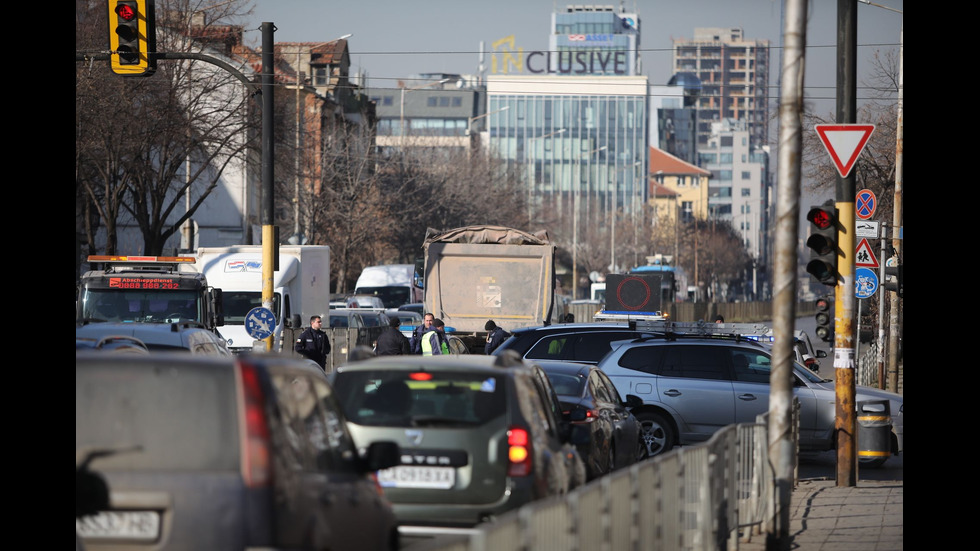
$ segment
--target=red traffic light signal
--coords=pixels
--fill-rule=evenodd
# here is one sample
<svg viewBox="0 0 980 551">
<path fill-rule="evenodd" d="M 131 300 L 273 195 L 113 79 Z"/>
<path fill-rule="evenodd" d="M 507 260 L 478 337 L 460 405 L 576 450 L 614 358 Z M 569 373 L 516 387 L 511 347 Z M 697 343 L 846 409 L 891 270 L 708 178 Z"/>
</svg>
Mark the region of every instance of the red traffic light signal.
<svg viewBox="0 0 980 551">
<path fill-rule="evenodd" d="M 814 276 L 820 283 L 831 286 L 836 286 L 839 278 L 838 267 L 837 222 L 836 210 L 832 203 L 819 206 L 811 207 L 807 215 L 807 220 L 811 222 L 811 232 L 805 244 L 811 249 L 810 260 L 806 266 L 807 272 Z"/>
<path fill-rule="evenodd" d="M 155 0 L 108 0 L 108 22 L 109 32 L 110 66 L 114 73 L 124 76 L 150 76 L 156 69 L 155 47 Z"/>
<path fill-rule="evenodd" d="M 833 330 L 831 325 L 832 317 L 830 313 L 830 301 L 824 298 L 820 298 L 815 302 L 816 313 L 815 317 L 816 323 L 816 327 L 815 331 L 817 336 L 824 342 L 831 342 L 833 339 Z"/>
</svg>

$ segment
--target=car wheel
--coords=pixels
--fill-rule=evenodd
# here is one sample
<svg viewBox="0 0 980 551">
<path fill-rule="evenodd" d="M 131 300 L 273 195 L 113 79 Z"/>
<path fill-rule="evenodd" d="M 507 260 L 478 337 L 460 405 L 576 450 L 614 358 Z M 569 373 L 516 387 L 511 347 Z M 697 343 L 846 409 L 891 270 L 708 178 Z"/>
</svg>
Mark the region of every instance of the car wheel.
<svg viewBox="0 0 980 551">
<path fill-rule="evenodd" d="M 636 416 L 641 424 L 641 434 L 645 451 L 645 457 L 652 457 L 663 453 L 670 450 L 674 445 L 674 436 L 672 427 L 668 421 L 660 414 L 655 412 L 644 412 Z"/>
</svg>

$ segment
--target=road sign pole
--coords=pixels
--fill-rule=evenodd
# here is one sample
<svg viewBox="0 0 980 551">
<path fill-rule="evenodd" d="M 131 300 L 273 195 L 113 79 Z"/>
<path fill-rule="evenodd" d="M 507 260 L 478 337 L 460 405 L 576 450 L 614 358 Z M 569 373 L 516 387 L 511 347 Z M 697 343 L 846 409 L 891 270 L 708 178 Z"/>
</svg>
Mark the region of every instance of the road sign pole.
<svg viewBox="0 0 980 551">
<path fill-rule="evenodd" d="M 884 353 L 884 313 L 886 301 L 885 288 L 885 284 L 879 285 L 878 300 L 878 329 L 877 352 L 878 382 L 878 388 L 882 389 L 886 389 L 885 376 Z M 886 260 L 886 241 L 887 229 L 882 227 L 881 242 L 881 258 Z M 879 281 L 884 283 L 885 279 L 885 263 L 883 260 L 879 267 Z"/>
</svg>

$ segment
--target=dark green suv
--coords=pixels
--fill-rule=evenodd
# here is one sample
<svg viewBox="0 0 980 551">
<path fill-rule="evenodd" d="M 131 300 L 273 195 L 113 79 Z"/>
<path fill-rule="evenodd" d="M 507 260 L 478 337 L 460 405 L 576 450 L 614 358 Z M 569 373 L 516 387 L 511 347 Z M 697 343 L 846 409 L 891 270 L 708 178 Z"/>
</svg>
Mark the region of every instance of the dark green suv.
<svg viewBox="0 0 980 551">
<path fill-rule="evenodd" d="M 403 533 L 416 534 L 437 527 L 470 527 L 539 498 L 563 494 L 585 482 L 585 467 L 573 444 L 589 435 L 572 429 L 570 422 L 563 420 L 559 401 L 546 375 L 537 364 L 525 363 L 514 353 L 498 356 L 456 355 L 434 356 L 387 356 L 345 365 L 330 375 L 356 444 L 360 446 L 380 438 L 397 442 L 402 450 L 401 465 L 378 472 L 378 479 L 392 503 Z"/>
</svg>

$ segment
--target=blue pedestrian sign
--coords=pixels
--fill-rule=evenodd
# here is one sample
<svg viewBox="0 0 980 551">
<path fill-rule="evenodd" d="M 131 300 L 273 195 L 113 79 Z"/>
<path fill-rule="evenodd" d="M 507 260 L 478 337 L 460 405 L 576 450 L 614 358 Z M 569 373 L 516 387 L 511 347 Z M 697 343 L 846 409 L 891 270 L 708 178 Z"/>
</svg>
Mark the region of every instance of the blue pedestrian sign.
<svg viewBox="0 0 980 551">
<path fill-rule="evenodd" d="M 276 325 L 276 321 L 273 313 L 270 309 L 262 307 L 257 307 L 250 310 L 245 318 L 245 327 L 249 335 L 258 340 L 263 340 L 269 338 L 273 333 Z"/>
<path fill-rule="evenodd" d="M 870 268 L 857 268 L 855 274 L 855 293 L 857 298 L 862 299 L 868 298 L 874 295 L 878 287 L 878 277 Z"/>
</svg>

